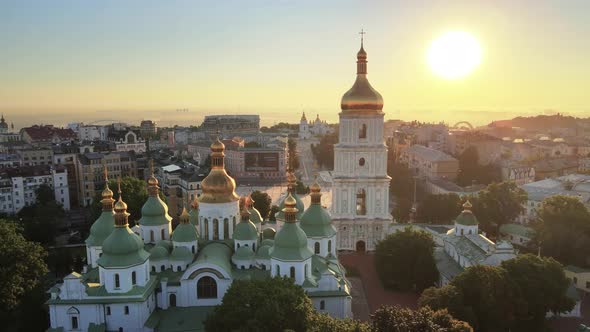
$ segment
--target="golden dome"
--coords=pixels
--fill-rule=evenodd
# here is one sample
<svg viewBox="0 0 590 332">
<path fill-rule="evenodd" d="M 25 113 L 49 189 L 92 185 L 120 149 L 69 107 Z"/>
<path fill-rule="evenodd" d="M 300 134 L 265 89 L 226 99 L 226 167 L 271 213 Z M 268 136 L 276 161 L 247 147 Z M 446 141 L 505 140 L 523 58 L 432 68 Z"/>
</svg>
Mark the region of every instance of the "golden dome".
<svg viewBox="0 0 590 332">
<path fill-rule="evenodd" d="M 101 195 L 103 199 L 108 199 L 113 197 L 113 191 L 109 189 L 108 182 L 105 186 L 104 190 L 102 191 Z"/>
<path fill-rule="evenodd" d="M 314 182 L 310 187 L 310 191 L 313 193 L 317 193 L 321 191 L 321 187 L 320 186 L 317 182 L 318 181 L 314 181 Z"/>
<path fill-rule="evenodd" d="M 296 206 L 297 202 L 293 196 L 289 193 L 284 202 L 286 208 L 293 208 Z"/>
<path fill-rule="evenodd" d="M 468 199 L 462 206 L 463 206 L 464 210 L 471 210 L 472 206 L 472 205 Z"/>
<path fill-rule="evenodd" d="M 382 111 L 383 105 L 383 99 L 379 92 L 376 91 L 370 84 L 367 78 L 367 54 L 362 45 L 361 48 L 357 54 L 357 77 L 351 89 L 344 94 L 341 100 L 341 109 L 344 111 Z"/>
<path fill-rule="evenodd" d="M 181 215 L 179 217 L 180 222 L 185 224 L 189 222 L 189 219 L 190 217 L 186 208 L 183 207 L 183 209 Z"/>
<path fill-rule="evenodd" d="M 239 196 L 235 192 L 236 184 L 234 179 L 228 175 L 224 167 L 224 153 L 225 146 L 218 138 L 211 144 L 211 162 L 212 168 L 210 172 L 201 183 L 202 193 L 198 200 L 202 203 L 222 203 L 231 202 L 239 200 Z"/>
<path fill-rule="evenodd" d="M 148 178 L 147 182 L 149 186 L 156 186 L 160 183 L 158 181 L 153 174 Z"/>
<path fill-rule="evenodd" d="M 191 204 L 191 208 L 194 209 L 198 209 L 199 207 L 199 203 L 197 198 L 195 197 L 192 202 Z"/>
<path fill-rule="evenodd" d="M 123 201 L 122 200 L 120 196 L 118 200 L 115 204 L 114 207 L 114 208 L 116 212 L 125 212 L 127 209 L 127 204 Z"/>
</svg>

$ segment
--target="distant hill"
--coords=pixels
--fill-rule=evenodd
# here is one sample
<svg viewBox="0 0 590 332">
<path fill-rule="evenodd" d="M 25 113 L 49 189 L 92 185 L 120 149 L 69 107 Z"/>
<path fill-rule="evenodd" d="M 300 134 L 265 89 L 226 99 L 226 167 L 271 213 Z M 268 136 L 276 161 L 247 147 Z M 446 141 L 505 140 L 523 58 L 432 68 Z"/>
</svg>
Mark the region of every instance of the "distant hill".
<svg viewBox="0 0 590 332">
<path fill-rule="evenodd" d="M 569 116 L 565 116 L 558 113 L 554 115 L 540 115 L 532 117 L 517 117 L 510 120 L 502 120 L 494 121 L 487 126 L 492 127 L 506 127 L 510 128 L 514 127 L 518 127 L 530 130 L 546 130 L 552 128 L 573 128 L 586 127 L 590 125 L 590 118 L 580 118 Z"/>
</svg>

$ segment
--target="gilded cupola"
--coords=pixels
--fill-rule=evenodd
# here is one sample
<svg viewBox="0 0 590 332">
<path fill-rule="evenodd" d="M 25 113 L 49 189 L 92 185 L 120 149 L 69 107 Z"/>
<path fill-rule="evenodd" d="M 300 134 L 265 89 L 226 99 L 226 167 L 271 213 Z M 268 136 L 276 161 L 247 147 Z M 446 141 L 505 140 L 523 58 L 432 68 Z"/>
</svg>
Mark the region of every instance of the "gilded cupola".
<svg viewBox="0 0 590 332">
<path fill-rule="evenodd" d="M 351 89 L 344 94 L 341 101 L 341 107 L 342 111 L 360 111 L 358 112 L 374 111 L 381 112 L 383 107 L 383 98 L 370 84 L 367 78 L 367 55 L 363 45 L 363 39 L 361 39 L 361 47 L 357 54 L 357 77 Z"/>
<path fill-rule="evenodd" d="M 224 167 L 224 155 L 225 145 L 217 138 L 211 145 L 211 170 L 210 172 L 201 183 L 202 193 L 199 199 L 199 203 L 225 203 L 239 200 L 238 196 L 235 192 L 236 184 L 234 179 L 228 175 Z"/>
</svg>

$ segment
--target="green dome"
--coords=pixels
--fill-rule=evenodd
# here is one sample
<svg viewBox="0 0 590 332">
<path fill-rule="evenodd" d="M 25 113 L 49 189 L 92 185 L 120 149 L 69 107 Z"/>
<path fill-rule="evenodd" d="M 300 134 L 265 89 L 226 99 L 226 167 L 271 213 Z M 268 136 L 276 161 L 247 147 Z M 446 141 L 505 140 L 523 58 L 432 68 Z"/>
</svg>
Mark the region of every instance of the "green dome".
<svg viewBox="0 0 590 332">
<path fill-rule="evenodd" d="M 147 200 L 144 204 L 141 210 L 142 217 L 140 219 L 138 224 L 148 226 L 153 226 L 164 225 L 170 223 L 172 219 L 168 214 L 168 208 L 166 204 L 161 200 L 159 196 L 149 196 Z"/>
<path fill-rule="evenodd" d="M 261 243 L 260 245 L 262 246 L 266 246 L 264 245 L 271 247 L 274 245 L 274 240 L 270 239 L 264 239 Z"/>
<path fill-rule="evenodd" d="M 302 214 L 300 221 L 300 226 L 308 237 L 331 237 L 335 235 L 336 231 L 331 222 L 331 218 L 327 210 L 318 204 L 313 204 Z"/>
<path fill-rule="evenodd" d="M 145 262 L 149 257 L 149 253 L 144 250 L 144 244 L 141 238 L 130 230 L 128 227 L 116 227 L 110 235 L 104 240 L 102 248 L 102 255 L 97 261 L 100 266 L 107 268 L 112 267 L 125 267 L 137 265 Z"/>
<path fill-rule="evenodd" d="M 153 247 L 150 251 L 150 260 L 153 261 L 164 259 L 168 258 L 169 254 L 168 250 L 162 246 L 157 245 Z"/>
<path fill-rule="evenodd" d="M 240 241 L 249 240 L 256 240 L 258 237 L 258 233 L 255 225 L 250 221 L 244 222 L 246 221 L 240 221 L 236 226 L 233 233 L 233 239 L 236 240 L 242 240 Z"/>
<path fill-rule="evenodd" d="M 295 198 L 296 202 L 296 207 L 298 210 L 296 217 L 299 220 L 304 211 L 305 207 L 303 202 L 299 196 L 294 192 L 292 194 L 293 198 Z M 282 210 L 285 208 L 285 200 L 288 195 L 286 195 L 286 196 L 282 198 L 280 203 L 279 206 L 279 212 L 277 212 L 276 217 L 278 219 L 284 220 L 284 214 Z"/>
<path fill-rule="evenodd" d="M 190 222 L 193 226 L 197 226 L 198 225 L 199 211 L 198 209 L 191 209 L 189 213 L 190 219 L 189 217 Z"/>
<path fill-rule="evenodd" d="M 256 258 L 259 259 L 270 259 L 270 254 L 271 246 L 267 245 L 263 245 L 261 246 L 260 246 L 256 254 Z"/>
<path fill-rule="evenodd" d="M 478 223 L 477 219 L 473 213 L 469 210 L 465 210 L 455 219 L 455 223 L 468 226 L 478 225 Z"/>
<path fill-rule="evenodd" d="M 250 220 L 255 224 L 262 223 L 263 219 L 259 211 L 253 207 L 250 207 L 248 210 L 250 214 Z"/>
<path fill-rule="evenodd" d="M 168 240 L 160 240 L 156 245 L 156 246 L 160 246 L 164 248 L 168 251 L 172 250 L 173 246 L 172 242 Z"/>
<path fill-rule="evenodd" d="M 254 253 L 251 249 L 251 248 L 244 246 L 240 246 L 242 247 L 238 248 L 234 255 L 233 254 L 232 259 L 243 260 L 250 260 L 254 258 Z"/>
<path fill-rule="evenodd" d="M 192 260 L 194 256 L 191 251 L 187 248 L 183 246 L 178 246 L 173 249 L 173 250 L 171 254 L 170 259 L 176 261 L 192 261 Z"/>
<path fill-rule="evenodd" d="M 103 211 L 97 220 L 93 224 L 91 227 L 89 236 L 85 241 L 88 246 L 102 246 L 104 241 L 112 232 L 115 228 L 114 223 L 114 213 L 113 209 L 108 211 Z"/>
<path fill-rule="evenodd" d="M 174 230 L 172 234 L 172 241 L 179 242 L 193 242 L 198 240 L 198 234 L 196 230 L 194 225 L 190 223 L 186 224 L 179 224 Z"/>
<path fill-rule="evenodd" d="M 275 229 L 271 228 L 267 228 L 262 231 L 262 235 L 263 239 L 267 239 L 272 240 L 275 238 L 276 233 Z"/>
<path fill-rule="evenodd" d="M 313 255 L 310 249 L 308 248 L 307 237 L 304 231 L 295 223 L 286 223 L 276 235 L 274 241 L 274 245 L 270 253 L 272 258 L 284 261 L 302 261 L 308 259 Z"/>
</svg>

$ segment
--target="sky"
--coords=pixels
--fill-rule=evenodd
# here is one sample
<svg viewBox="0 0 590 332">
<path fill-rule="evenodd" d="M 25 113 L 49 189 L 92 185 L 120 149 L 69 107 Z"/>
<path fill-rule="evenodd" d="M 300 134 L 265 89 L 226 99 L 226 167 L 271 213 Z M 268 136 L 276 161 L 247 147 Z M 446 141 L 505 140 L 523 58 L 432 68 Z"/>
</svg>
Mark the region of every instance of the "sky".
<svg viewBox="0 0 590 332">
<path fill-rule="evenodd" d="M 18 127 L 35 123 L 64 124 L 75 121 L 115 120 L 137 122 L 143 119 L 154 119 L 163 124 L 199 124 L 207 114 L 260 114 L 264 125 L 280 121 L 297 122 L 302 111 L 332 122 L 337 122 L 341 97 L 354 83 L 360 30 L 364 28 L 370 83 L 384 96 L 386 119 L 397 118 L 432 122 L 465 120 L 480 124 L 496 119 L 526 114 L 559 112 L 590 117 L 590 1 L 477 0 L 463 1 L 350 1 L 267 0 L 211 1 L 120 1 L 116 0 L 60 1 L 0 0 L 0 111 Z M 483 50 L 483 61 L 474 72 L 461 80 L 449 81 L 433 75 L 425 60 L 425 52 L 433 39 L 450 29 L 471 32 L 479 41 Z"/>
</svg>

